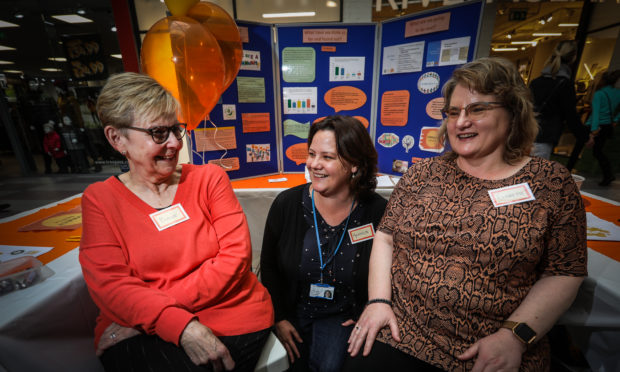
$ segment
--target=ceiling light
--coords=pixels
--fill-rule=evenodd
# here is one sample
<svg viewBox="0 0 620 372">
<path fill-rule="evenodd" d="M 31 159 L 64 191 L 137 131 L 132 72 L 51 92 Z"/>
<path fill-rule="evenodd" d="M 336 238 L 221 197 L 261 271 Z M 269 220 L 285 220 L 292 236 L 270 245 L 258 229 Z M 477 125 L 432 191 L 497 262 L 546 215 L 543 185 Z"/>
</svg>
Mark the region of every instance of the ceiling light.
<svg viewBox="0 0 620 372">
<path fill-rule="evenodd" d="M 116 26 L 112 26 L 110 30 L 113 32 L 117 32 L 117 30 Z"/>
<path fill-rule="evenodd" d="M 580 25 L 577 23 L 561 23 L 557 25 L 560 27 L 577 27 Z"/>
<path fill-rule="evenodd" d="M 519 49 L 517 48 L 512 48 L 508 47 L 506 48 L 492 48 L 492 50 L 497 52 L 506 51 L 516 51 Z"/>
<path fill-rule="evenodd" d="M 83 9 L 79 9 L 75 12 L 80 15 L 83 15 L 87 12 Z"/>
<path fill-rule="evenodd" d="M 14 64 L 14 62 L 10 61 L 0 60 L 0 65 Z"/>
<path fill-rule="evenodd" d="M 547 22 L 543 19 L 540 19 L 539 22 L 542 26 L 543 25 Z"/>
<path fill-rule="evenodd" d="M 329 0 L 326 2 L 326 6 L 329 7 L 337 7 L 337 5 L 336 1 L 330 0 Z"/>
<path fill-rule="evenodd" d="M 48 60 L 58 62 L 66 62 L 67 60 L 66 58 L 62 57 L 52 57 L 48 58 Z"/>
<path fill-rule="evenodd" d="M 18 19 L 20 19 L 24 18 L 24 14 L 20 12 L 18 12 L 14 14 L 14 17 Z"/>
<path fill-rule="evenodd" d="M 550 22 L 553 18 L 553 16 L 551 15 L 545 20 L 548 22 Z"/>
<path fill-rule="evenodd" d="M 562 36 L 562 33 L 533 33 L 532 36 Z"/>
<path fill-rule="evenodd" d="M 88 23 L 93 22 L 92 20 L 81 16 L 76 14 L 69 14 L 65 15 L 54 15 L 51 17 L 68 23 Z"/>
<path fill-rule="evenodd" d="M 517 45 L 528 44 L 534 46 L 535 46 L 537 45 L 537 41 L 511 41 L 510 44 Z"/>
<path fill-rule="evenodd" d="M 313 11 L 309 12 L 300 12 L 278 13 L 266 13 L 262 14 L 263 19 L 264 18 L 278 18 L 299 17 L 311 17 L 316 15 L 317 14 Z"/>
<path fill-rule="evenodd" d="M 14 50 L 16 49 L 12 47 L 8 47 L 6 46 L 0 45 L 0 51 L 13 50 Z"/>
<path fill-rule="evenodd" d="M 119 59 L 122 59 L 122 54 L 111 54 L 111 57 Z"/>
<path fill-rule="evenodd" d="M 19 27 L 19 25 L 13 23 L 0 20 L 0 28 L 6 28 L 15 27 Z"/>
<path fill-rule="evenodd" d="M 587 72 L 590 77 L 591 80 L 595 79 L 594 78 L 591 72 L 586 63 L 583 63 L 584 66 Z"/>
<path fill-rule="evenodd" d="M 522 50 L 523 50 L 527 49 L 524 47 L 519 48 Z"/>
<path fill-rule="evenodd" d="M 56 68 L 55 68 L 41 68 L 42 71 L 51 72 L 59 72 L 63 70 Z"/>
<path fill-rule="evenodd" d="M 19 70 L 3 70 L 4 73 L 10 73 L 19 74 L 23 74 L 23 71 Z"/>
<path fill-rule="evenodd" d="M 512 35 L 511 34 L 507 34 L 506 37 L 506 38 L 511 39 L 512 37 Z"/>
</svg>

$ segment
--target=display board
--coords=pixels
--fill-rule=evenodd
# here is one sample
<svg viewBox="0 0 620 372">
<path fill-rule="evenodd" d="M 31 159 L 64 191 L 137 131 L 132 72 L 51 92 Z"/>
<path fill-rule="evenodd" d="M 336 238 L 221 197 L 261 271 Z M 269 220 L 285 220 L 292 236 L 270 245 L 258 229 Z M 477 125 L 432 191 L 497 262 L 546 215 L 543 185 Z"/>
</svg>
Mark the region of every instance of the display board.
<svg viewBox="0 0 620 372">
<path fill-rule="evenodd" d="M 370 123 L 372 116 L 373 78 L 375 71 L 375 47 L 377 24 L 357 24 L 353 25 L 339 24 L 277 25 L 277 37 L 279 69 L 279 110 L 282 120 L 283 172 L 303 172 L 307 155 L 307 135 L 311 124 L 321 118 L 336 114 L 355 116 L 370 130 Z"/>
<path fill-rule="evenodd" d="M 243 57 L 240 70 L 235 80 L 222 95 L 220 100 L 210 114 L 210 121 L 203 121 L 191 134 L 192 160 L 194 164 L 214 163 L 223 167 L 231 179 L 236 179 L 274 173 L 278 173 L 277 121 L 274 98 L 276 90 L 274 76 L 272 26 L 263 24 L 238 21 L 243 47 Z"/>
<path fill-rule="evenodd" d="M 377 98 L 375 144 L 379 157 L 379 172 L 387 174 L 402 175 L 412 163 L 420 159 L 435 156 L 445 151 L 444 144 L 438 142 L 437 129 L 441 126 L 443 102 L 441 91 L 443 85 L 450 77 L 455 68 L 473 59 L 475 53 L 483 7 L 482 1 L 473 1 L 452 6 L 439 8 L 385 22 L 381 24 L 380 54 L 379 60 L 380 66 Z"/>
</svg>

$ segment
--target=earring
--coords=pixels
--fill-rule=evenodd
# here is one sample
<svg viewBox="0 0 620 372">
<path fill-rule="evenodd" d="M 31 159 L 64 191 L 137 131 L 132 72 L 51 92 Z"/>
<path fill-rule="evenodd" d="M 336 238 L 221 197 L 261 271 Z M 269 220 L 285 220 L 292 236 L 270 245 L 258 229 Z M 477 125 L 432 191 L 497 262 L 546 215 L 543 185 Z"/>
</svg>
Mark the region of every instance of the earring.
<svg viewBox="0 0 620 372">
<path fill-rule="evenodd" d="M 125 151 L 121 151 L 121 155 L 124 156 L 126 156 L 127 152 Z"/>
</svg>

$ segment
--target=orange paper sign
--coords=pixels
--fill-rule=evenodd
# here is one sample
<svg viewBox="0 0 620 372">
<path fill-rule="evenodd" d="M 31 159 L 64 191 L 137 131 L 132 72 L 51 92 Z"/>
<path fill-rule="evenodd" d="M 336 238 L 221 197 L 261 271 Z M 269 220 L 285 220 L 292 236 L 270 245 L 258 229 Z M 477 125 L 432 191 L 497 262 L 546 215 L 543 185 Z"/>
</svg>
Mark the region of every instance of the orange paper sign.
<svg viewBox="0 0 620 372">
<path fill-rule="evenodd" d="M 442 152 L 444 148 L 443 143 L 440 142 L 438 136 L 438 129 L 440 128 L 434 127 L 423 127 L 421 130 L 419 142 L 419 146 L 421 150 L 433 152 L 438 152 L 436 153 Z"/>
<path fill-rule="evenodd" d="M 270 115 L 267 111 L 267 113 L 242 113 L 242 119 L 243 133 L 266 132 L 270 131 Z"/>
<path fill-rule="evenodd" d="M 409 91 L 405 90 L 400 90 L 396 91 L 387 91 L 383 93 L 381 104 L 381 123 L 385 126 L 406 126 L 408 119 L 408 110 L 410 95 Z"/>
<path fill-rule="evenodd" d="M 426 112 L 428 116 L 434 119 L 440 120 L 443 119 L 442 112 L 442 111 L 444 104 L 444 99 L 443 97 L 439 97 L 431 100 L 427 103 L 426 108 Z"/>
<path fill-rule="evenodd" d="M 336 47 L 334 46 L 321 46 L 321 51 L 324 52 L 336 52 Z"/>
<path fill-rule="evenodd" d="M 450 12 L 440 14 L 419 19 L 417 19 L 406 22 L 405 27 L 405 38 L 409 37 L 441 31 L 448 30 L 450 22 Z"/>
<path fill-rule="evenodd" d="M 287 148 L 285 154 L 286 152 L 286 157 L 290 160 L 294 162 L 298 165 L 305 163 L 308 155 L 308 149 L 306 143 L 298 143 Z"/>
<path fill-rule="evenodd" d="M 242 43 L 249 43 L 249 38 L 248 29 L 247 27 L 239 26 L 238 27 L 238 28 L 240 36 Z"/>
<path fill-rule="evenodd" d="M 237 157 L 233 157 L 231 158 L 216 159 L 210 160 L 208 162 L 209 164 L 213 164 L 217 165 L 221 167 L 226 171 L 232 171 L 239 170 L 239 158 Z"/>
<path fill-rule="evenodd" d="M 347 43 L 347 31 L 346 27 L 341 29 L 303 29 L 303 43 Z"/>
<path fill-rule="evenodd" d="M 324 96 L 324 99 L 327 105 L 334 108 L 335 112 L 346 110 L 353 110 L 362 106 L 366 103 L 367 97 L 365 93 L 361 89 L 350 86 L 340 86 L 331 89 L 326 92 Z"/>
<path fill-rule="evenodd" d="M 237 146 L 236 142 L 235 127 L 221 127 L 219 128 L 205 128 L 195 129 L 195 135 L 196 149 L 201 152 L 208 151 L 212 151 L 230 149 L 235 149 Z"/>
</svg>

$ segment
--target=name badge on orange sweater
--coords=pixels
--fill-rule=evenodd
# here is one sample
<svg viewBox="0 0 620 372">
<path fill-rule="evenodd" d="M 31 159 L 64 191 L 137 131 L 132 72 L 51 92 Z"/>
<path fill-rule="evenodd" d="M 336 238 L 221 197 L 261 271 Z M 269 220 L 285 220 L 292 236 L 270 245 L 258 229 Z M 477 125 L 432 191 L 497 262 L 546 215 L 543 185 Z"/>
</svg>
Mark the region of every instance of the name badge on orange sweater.
<svg viewBox="0 0 620 372">
<path fill-rule="evenodd" d="M 515 185 L 509 186 L 488 191 L 490 197 L 493 203 L 496 208 L 498 207 L 525 202 L 527 201 L 536 200 L 527 182 Z"/>
<path fill-rule="evenodd" d="M 165 209 L 160 210 L 149 215 L 157 229 L 160 231 L 164 230 L 170 227 L 183 222 L 190 219 L 180 203 L 178 203 Z"/>
</svg>

